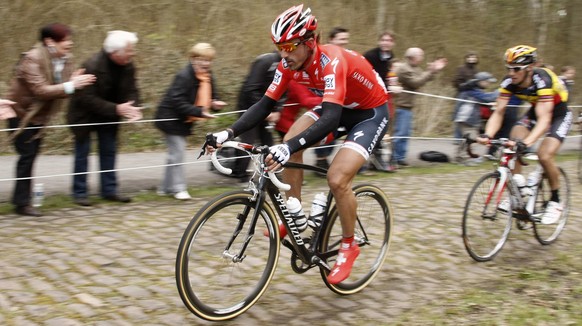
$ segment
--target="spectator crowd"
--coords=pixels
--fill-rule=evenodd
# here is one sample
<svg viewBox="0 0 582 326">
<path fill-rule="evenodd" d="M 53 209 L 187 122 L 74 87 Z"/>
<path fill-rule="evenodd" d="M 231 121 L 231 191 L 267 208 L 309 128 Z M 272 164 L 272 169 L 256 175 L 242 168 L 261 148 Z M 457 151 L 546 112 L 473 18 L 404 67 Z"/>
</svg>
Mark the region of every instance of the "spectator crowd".
<svg viewBox="0 0 582 326">
<path fill-rule="evenodd" d="M 134 121 L 142 119 L 142 102 L 136 76 L 137 68 L 133 60 L 139 46 L 137 33 L 118 30 L 108 32 L 100 49 L 82 63 L 77 63 L 72 55 L 74 33 L 68 25 L 53 23 L 40 28 L 37 43 L 24 53 L 16 65 L 7 94 L 0 95 L 0 120 L 6 120 L 11 132 L 10 139 L 19 157 L 15 167 L 15 182 L 11 201 L 17 214 L 41 217 L 41 212 L 33 206 L 31 197 L 34 163 L 39 154 L 46 127 L 59 111 L 64 110 L 74 139 L 71 193 L 73 202 L 82 206 L 92 206 L 87 176 L 91 146 L 96 138 L 100 175 L 99 196 L 105 200 L 126 203 L 132 199 L 120 193 L 115 170 L 121 120 Z M 216 117 L 215 113 L 228 105 L 220 99 L 211 64 L 218 54 L 212 44 L 201 42 L 192 46 L 185 61 L 176 73 L 157 106 L 155 126 L 161 133 L 167 147 L 166 167 L 158 188 L 158 194 L 182 200 L 190 199 L 183 165 L 189 136 L 196 130 L 196 126 Z M 386 31 L 377 36 L 377 46 L 362 53 L 386 88 L 390 118 L 388 130 L 392 142 L 379 141 L 360 173 L 370 170 L 393 172 L 408 165 L 408 139 L 413 134 L 417 92 L 443 72 L 448 63 L 447 58 L 437 58 L 426 63 L 425 51 L 417 46 L 405 49 L 398 60 L 395 49 L 397 33 Z M 479 70 L 479 53 L 470 49 L 451 78 L 456 98 L 452 114 L 453 136 L 457 141 L 467 134 L 475 137 L 481 133 L 499 94 L 495 86 L 498 79 L 489 72 Z M 241 141 L 271 146 L 284 137 L 301 113 L 317 108 L 321 103 L 321 94 L 315 94 L 302 84 L 292 81 L 285 95 L 276 103 L 276 109 L 263 123 L 240 135 Z M 248 73 L 240 89 L 236 110 L 245 111 L 260 100 L 270 86 L 281 58 L 279 50 L 259 55 L 250 65 Z M 504 123 L 494 137 L 508 137 L 511 126 L 517 122 L 519 99 L 511 98 L 504 114 Z M 330 30 L 325 47 L 339 47 L 349 49 L 349 29 L 337 26 Z M 333 145 L 316 148 L 316 166 L 328 169 L 333 158 Z M 569 91 L 573 88 L 576 69 L 572 66 L 563 66 L 558 77 Z M 246 173 L 248 159 L 239 158 L 234 165 L 234 176 L 244 181 L 250 176 Z M 474 165 L 484 158 L 468 159 L 459 148 L 455 161 L 467 165 Z M 483 157 L 494 159 L 496 149 L 492 149 Z"/>
</svg>

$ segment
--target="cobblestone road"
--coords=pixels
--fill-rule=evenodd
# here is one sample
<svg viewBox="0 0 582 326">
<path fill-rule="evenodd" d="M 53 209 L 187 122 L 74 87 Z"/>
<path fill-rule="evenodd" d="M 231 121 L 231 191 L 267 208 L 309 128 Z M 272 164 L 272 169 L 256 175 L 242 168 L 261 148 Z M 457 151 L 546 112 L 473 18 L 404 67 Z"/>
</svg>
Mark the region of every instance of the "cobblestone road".
<svg viewBox="0 0 582 326">
<path fill-rule="evenodd" d="M 176 289 L 174 277 L 175 255 L 181 235 L 191 217 L 207 198 L 203 198 L 188 202 L 165 201 L 120 205 L 99 205 L 88 209 L 75 208 L 52 211 L 40 219 L 9 215 L 0 217 L 0 325 L 201 325 L 210 324 L 195 317 L 183 306 Z M 544 265 L 545 258 L 568 254 L 568 248 L 578 244 L 582 232 L 580 202 L 582 187 L 575 178 L 575 161 L 561 164 L 571 176 L 573 205 L 567 228 L 557 243 L 544 247 L 538 244 L 531 232 L 514 229 L 507 244 L 494 262 L 477 264 L 465 252 L 460 236 L 462 208 L 467 194 L 475 180 L 487 170 L 481 168 L 448 174 L 415 175 L 393 174 L 369 181 L 382 187 L 389 195 L 395 211 L 395 226 L 390 251 L 382 271 L 372 284 L 360 293 L 342 298 L 325 288 L 316 269 L 299 276 L 289 266 L 289 251 L 283 247 L 277 272 L 271 285 L 259 302 L 246 313 L 225 325 L 306 325 L 368 325 L 389 324 L 403 314 L 428 309 L 439 311 L 445 299 L 467 290 L 477 283 L 493 280 L 503 274 L 504 266 L 519 264 Z M 425 325 L 431 322 L 418 317 L 405 324 Z M 318 186 L 307 185 L 304 191 L 311 196 Z"/>
</svg>

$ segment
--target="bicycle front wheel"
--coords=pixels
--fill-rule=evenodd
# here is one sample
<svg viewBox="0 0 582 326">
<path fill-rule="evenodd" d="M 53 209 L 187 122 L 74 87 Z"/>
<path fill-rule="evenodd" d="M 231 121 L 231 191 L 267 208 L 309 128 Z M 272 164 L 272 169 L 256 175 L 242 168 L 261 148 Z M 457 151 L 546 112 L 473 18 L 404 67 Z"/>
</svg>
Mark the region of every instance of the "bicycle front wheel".
<svg viewBox="0 0 582 326">
<path fill-rule="evenodd" d="M 323 268 L 319 269 L 325 285 L 334 292 L 343 295 L 351 294 L 359 291 L 365 287 L 373 280 L 380 270 L 388 253 L 390 243 L 393 221 L 393 210 L 385 193 L 377 187 L 370 185 L 358 185 L 353 188 L 357 202 L 357 217 L 355 233 L 355 238 L 361 249 L 360 254 L 355 262 L 349 277 L 339 284 L 330 284 L 327 280 L 328 271 Z M 339 216 L 336 206 L 330 209 L 327 226 L 323 232 L 319 252 L 338 251 L 342 237 L 342 230 Z M 335 262 L 337 254 L 327 261 L 331 268 Z"/>
<path fill-rule="evenodd" d="M 534 235 L 539 242 L 544 245 L 548 245 L 556 241 L 566 224 L 568 217 L 570 206 L 570 184 L 566 174 L 563 169 L 559 168 L 560 172 L 559 176 L 560 192 L 560 201 L 563 209 L 561 217 L 556 223 L 545 225 L 537 222 L 544 212 L 551 195 L 551 189 L 548 181 L 545 172 L 538 188 L 533 216 L 536 221 L 534 224 Z"/>
<path fill-rule="evenodd" d="M 505 185 L 500 184 L 500 174 L 497 172 L 492 172 L 483 176 L 476 182 L 468 196 L 464 210 L 462 224 L 462 235 L 465 247 L 470 256 L 475 260 L 479 262 L 489 261 L 495 257 L 505 244 L 512 226 L 512 207 L 510 191 Z M 501 204 L 504 201 L 507 205 Z"/>
<path fill-rule="evenodd" d="M 206 320 L 219 321 L 234 318 L 249 309 L 265 291 L 274 274 L 279 254 L 280 244 L 277 223 L 273 209 L 265 203 L 261 208 L 255 225 L 252 225 L 255 203 L 250 201 L 251 192 L 241 191 L 234 191 L 218 197 L 201 208 L 188 225 L 180 242 L 176 262 L 176 278 L 178 291 L 185 305 L 192 313 Z M 269 230 L 269 238 L 261 234 L 264 229 Z"/>
</svg>

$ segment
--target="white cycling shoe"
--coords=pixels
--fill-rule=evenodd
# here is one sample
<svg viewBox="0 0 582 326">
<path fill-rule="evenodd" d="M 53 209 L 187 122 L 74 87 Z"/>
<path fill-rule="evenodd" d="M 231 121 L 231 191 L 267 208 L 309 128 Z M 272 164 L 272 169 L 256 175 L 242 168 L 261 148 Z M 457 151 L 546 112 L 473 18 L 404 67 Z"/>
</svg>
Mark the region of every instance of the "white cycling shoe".
<svg viewBox="0 0 582 326">
<path fill-rule="evenodd" d="M 552 224 L 557 223 L 560 219 L 563 209 L 562 205 L 559 203 L 554 201 L 550 201 L 547 206 L 541 218 L 541 224 Z"/>
</svg>

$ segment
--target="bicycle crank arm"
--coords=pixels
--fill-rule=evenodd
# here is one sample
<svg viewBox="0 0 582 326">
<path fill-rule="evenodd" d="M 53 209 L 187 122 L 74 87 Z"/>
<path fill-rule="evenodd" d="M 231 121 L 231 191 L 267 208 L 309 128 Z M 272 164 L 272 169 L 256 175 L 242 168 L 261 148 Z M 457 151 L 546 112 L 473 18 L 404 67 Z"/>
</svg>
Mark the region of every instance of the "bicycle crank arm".
<svg viewBox="0 0 582 326">
<path fill-rule="evenodd" d="M 312 263 L 317 265 L 318 266 L 323 268 L 328 271 L 331 271 L 331 269 L 329 265 L 323 260 L 317 256 L 314 255 L 311 260 Z"/>
</svg>

